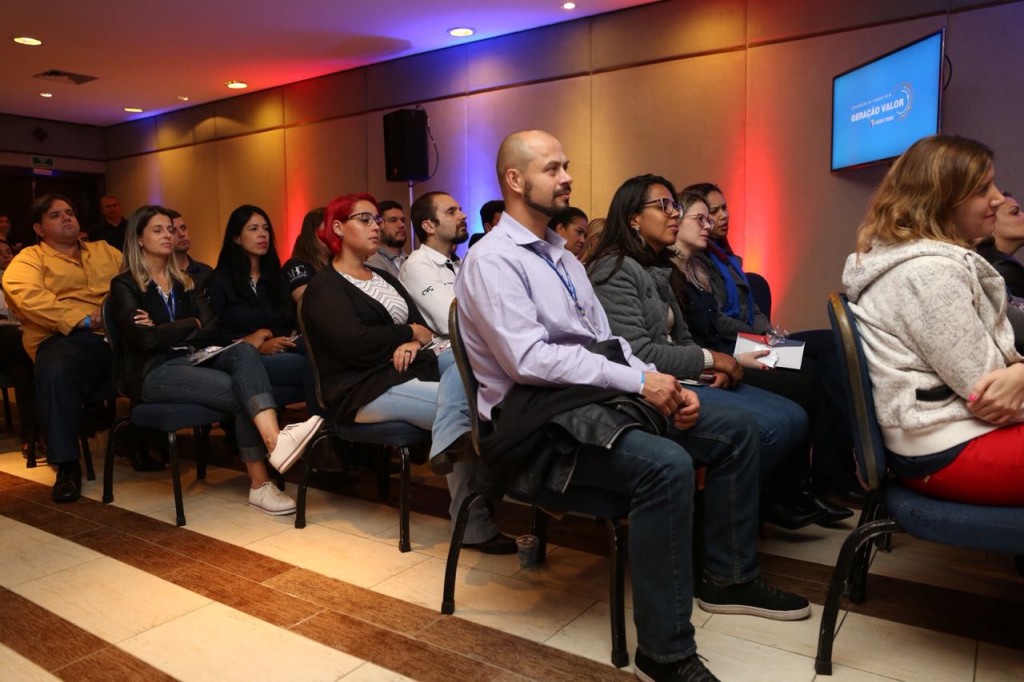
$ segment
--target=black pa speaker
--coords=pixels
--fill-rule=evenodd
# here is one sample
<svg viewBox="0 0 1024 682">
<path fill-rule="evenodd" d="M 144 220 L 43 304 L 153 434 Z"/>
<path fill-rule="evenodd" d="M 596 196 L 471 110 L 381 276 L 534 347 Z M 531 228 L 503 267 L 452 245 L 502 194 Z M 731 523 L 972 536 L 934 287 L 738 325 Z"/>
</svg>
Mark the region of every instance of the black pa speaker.
<svg viewBox="0 0 1024 682">
<path fill-rule="evenodd" d="M 383 116 L 386 175 L 388 181 L 421 181 L 429 178 L 427 116 L 423 109 L 399 109 Z"/>
</svg>

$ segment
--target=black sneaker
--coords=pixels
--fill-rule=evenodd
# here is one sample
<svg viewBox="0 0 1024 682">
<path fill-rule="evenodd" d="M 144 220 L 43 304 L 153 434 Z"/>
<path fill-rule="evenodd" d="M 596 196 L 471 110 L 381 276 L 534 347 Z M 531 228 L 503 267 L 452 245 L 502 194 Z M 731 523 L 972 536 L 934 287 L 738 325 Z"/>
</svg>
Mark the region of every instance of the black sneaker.
<svg viewBox="0 0 1024 682">
<path fill-rule="evenodd" d="M 810 604 L 804 597 L 770 587 L 760 576 L 746 583 L 720 587 L 710 584 L 706 579 L 702 580 L 697 589 L 697 602 L 701 609 L 711 613 L 753 615 L 775 620 L 801 620 L 809 617 L 811 613 Z"/>
<path fill-rule="evenodd" d="M 634 660 L 634 673 L 637 679 L 647 682 L 720 682 L 703 664 L 702 658 L 695 654 L 685 659 L 668 663 L 658 663 L 637 648 Z"/>
<path fill-rule="evenodd" d="M 73 502 L 81 497 L 81 468 L 78 459 L 70 462 L 61 462 L 58 466 L 56 481 L 53 487 L 52 494 L 53 501 L 59 503 Z"/>
</svg>

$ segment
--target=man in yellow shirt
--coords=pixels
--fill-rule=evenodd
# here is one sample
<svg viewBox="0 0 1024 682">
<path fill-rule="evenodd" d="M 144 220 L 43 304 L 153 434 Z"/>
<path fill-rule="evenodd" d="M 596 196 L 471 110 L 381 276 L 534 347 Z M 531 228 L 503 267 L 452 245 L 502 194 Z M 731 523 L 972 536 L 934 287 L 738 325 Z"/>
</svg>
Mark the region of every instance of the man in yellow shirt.
<svg viewBox="0 0 1024 682">
<path fill-rule="evenodd" d="M 10 308 L 23 323 L 23 341 L 26 351 L 35 362 L 38 415 L 46 431 L 49 463 L 58 465 L 57 479 L 53 489 L 54 502 L 70 502 L 79 498 L 81 489 L 78 436 L 82 404 L 92 390 L 110 379 L 112 355 L 104 337 L 100 304 L 109 291 L 110 280 L 121 270 L 122 253 L 105 242 L 81 242 L 79 223 L 69 199 L 50 193 L 34 201 L 30 216 L 40 244 L 23 249 L 4 272 L 3 285 Z"/>
</svg>

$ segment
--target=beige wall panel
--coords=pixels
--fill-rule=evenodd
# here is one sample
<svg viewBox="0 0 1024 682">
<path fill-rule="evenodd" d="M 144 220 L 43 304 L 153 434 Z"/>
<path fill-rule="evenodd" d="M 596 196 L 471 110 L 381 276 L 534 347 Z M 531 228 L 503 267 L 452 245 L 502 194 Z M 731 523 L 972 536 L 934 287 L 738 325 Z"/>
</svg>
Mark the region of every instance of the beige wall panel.
<svg viewBox="0 0 1024 682">
<path fill-rule="evenodd" d="M 72 124 L 46 120 L 0 114 L 0 150 L 11 152 L 19 152 L 29 155 L 63 156 L 105 161 L 104 130 L 98 127 Z M 33 135 L 38 128 L 46 133 L 46 138 L 41 142 Z M 26 157 L 25 163 L 30 164 L 30 159 Z"/>
<path fill-rule="evenodd" d="M 284 232 L 280 229 L 286 219 L 284 130 L 274 130 L 216 142 L 217 174 L 219 225 L 225 225 L 232 210 L 243 204 L 255 204 L 267 212 L 275 228 L 276 243 L 278 251 L 290 252 L 290 245 L 285 244 Z"/>
<path fill-rule="evenodd" d="M 139 206 L 164 201 L 163 180 L 160 173 L 159 155 L 155 153 L 108 161 L 106 189 L 108 193 L 118 197 L 126 218 Z"/>
<path fill-rule="evenodd" d="M 217 138 L 219 138 L 278 128 L 284 124 L 283 88 L 274 88 L 238 97 L 222 100 L 215 103 L 216 115 L 215 121 Z"/>
<path fill-rule="evenodd" d="M 996 153 L 996 179 L 998 186 L 1015 191 L 1018 197 L 1024 196 L 1024 139 L 1021 128 L 1021 113 L 1024 109 L 1024 89 L 1020 88 L 1019 74 L 1024 73 L 1024 54 L 1019 43 L 1024 29 L 1024 11 L 1021 3 L 951 15 L 947 34 L 946 51 L 954 66 L 952 78 L 944 96 L 942 125 L 944 132 L 964 135 L 978 139 L 989 145 Z"/>
<path fill-rule="evenodd" d="M 615 191 L 625 179 L 643 173 L 653 173 L 667 177 L 679 189 L 694 182 L 715 181 L 741 192 L 744 175 L 745 121 L 745 56 L 743 52 L 727 52 L 594 75 L 593 127 L 595 215 L 604 216 Z"/>
<path fill-rule="evenodd" d="M 214 123 L 215 113 L 214 105 L 210 104 L 171 112 L 155 117 L 158 148 L 164 149 L 203 142 L 212 140 L 215 135 L 215 127 Z"/>
<path fill-rule="evenodd" d="M 773 291 L 773 318 L 791 330 L 825 326 L 824 302 L 829 292 L 840 288 L 842 268 L 847 254 L 853 250 L 856 229 L 865 211 L 866 203 L 886 170 L 882 168 L 830 173 L 831 115 L 831 77 L 942 26 L 944 16 L 750 49 L 748 53 L 748 103 L 747 187 L 745 197 L 725 188 L 730 206 L 736 211 L 743 204 L 743 223 L 731 221 L 732 229 L 743 232 L 745 265 L 769 278 Z"/>
<path fill-rule="evenodd" d="M 188 224 L 192 246 L 190 253 L 193 258 L 214 265 L 219 251 L 225 221 L 220 221 L 217 164 L 217 144 L 208 143 L 162 152 L 157 155 L 161 190 L 161 203 L 180 212 Z"/>
<path fill-rule="evenodd" d="M 819 0 L 788 0 L 784 2 L 761 2 L 754 0 L 748 4 L 748 41 L 754 43 L 838 30 L 850 29 L 946 11 L 950 0 L 902 0 L 895 2 L 888 0 L 850 0 L 826 2 Z"/>
<path fill-rule="evenodd" d="M 449 193 L 468 208 L 467 127 L 467 105 L 465 96 L 425 104 L 430 130 L 437 145 L 436 155 L 433 145 L 429 144 L 429 168 L 433 171 L 436 163 L 437 170 L 433 178 L 416 184 L 414 188 L 414 198 L 430 191 L 443 191 Z M 382 115 L 387 112 L 376 111 L 367 115 L 368 169 L 367 190 L 379 200 L 390 199 L 400 202 L 409 214 L 408 182 L 387 182 L 385 172 Z"/>
<path fill-rule="evenodd" d="M 362 115 L 293 127 L 285 129 L 285 149 L 287 193 L 287 212 L 285 221 L 275 227 L 282 236 L 281 256 L 283 260 L 289 253 L 301 227 L 302 219 L 307 211 L 318 206 L 323 206 L 335 196 L 346 193 L 365 191 L 367 162 L 366 117 Z"/>
<path fill-rule="evenodd" d="M 366 110 L 366 69 L 355 69 L 295 83 L 284 87 L 284 115 L 286 125 L 304 122 L 321 120 L 354 114 Z"/>
<path fill-rule="evenodd" d="M 576 75 L 588 72 L 590 68 L 590 23 L 586 19 L 514 34 L 468 45 L 468 87 L 470 91 L 541 80 L 562 76 Z"/>
<path fill-rule="evenodd" d="M 153 151 L 157 149 L 156 134 L 156 118 L 148 118 L 109 127 L 104 130 L 105 147 L 106 157 L 110 159 Z"/>
<path fill-rule="evenodd" d="M 481 231 L 479 207 L 488 200 L 501 198 L 495 171 L 496 154 L 501 141 L 510 133 L 525 129 L 539 129 L 547 131 L 559 139 L 570 161 L 569 171 L 574 178 L 571 203 L 590 214 L 592 207 L 591 86 L 589 77 L 580 77 L 553 82 L 536 84 L 475 95 L 468 98 L 468 146 L 467 165 L 469 188 L 467 194 L 460 199 L 470 218 L 471 231 Z"/>
<path fill-rule="evenodd" d="M 743 47 L 746 33 L 745 23 L 747 0 L 670 0 L 592 18 L 592 63 L 595 71 L 626 65 L 672 58 L 682 55 Z"/>
<path fill-rule="evenodd" d="M 467 89 L 467 46 L 463 45 L 366 67 L 367 87 L 367 108 L 378 109 L 413 103 L 417 103 L 436 98 L 465 93 Z"/>
</svg>

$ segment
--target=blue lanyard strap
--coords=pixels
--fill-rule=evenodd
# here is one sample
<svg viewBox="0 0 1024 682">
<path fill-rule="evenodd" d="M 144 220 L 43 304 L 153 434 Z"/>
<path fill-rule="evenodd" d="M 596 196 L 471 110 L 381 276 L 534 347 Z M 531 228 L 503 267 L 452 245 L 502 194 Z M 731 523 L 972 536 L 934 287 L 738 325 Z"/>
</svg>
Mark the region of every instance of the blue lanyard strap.
<svg viewBox="0 0 1024 682">
<path fill-rule="evenodd" d="M 158 285 L 157 289 L 169 315 L 169 322 L 175 322 L 176 306 L 176 302 L 173 289 L 166 296 Z"/>
<path fill-rule="evenodd" d="M 578 313 L 585 318 L 586 314 L 582 306 L 580 305 L 575 287 L 565 267 L 564 263 L 560 261 L 557 265 L 546 255 L 538 251 L 534 251 L 556 274 L 571 298 Z M 560 272 L 558 265 L 562 266 Z"/>
</svg>

